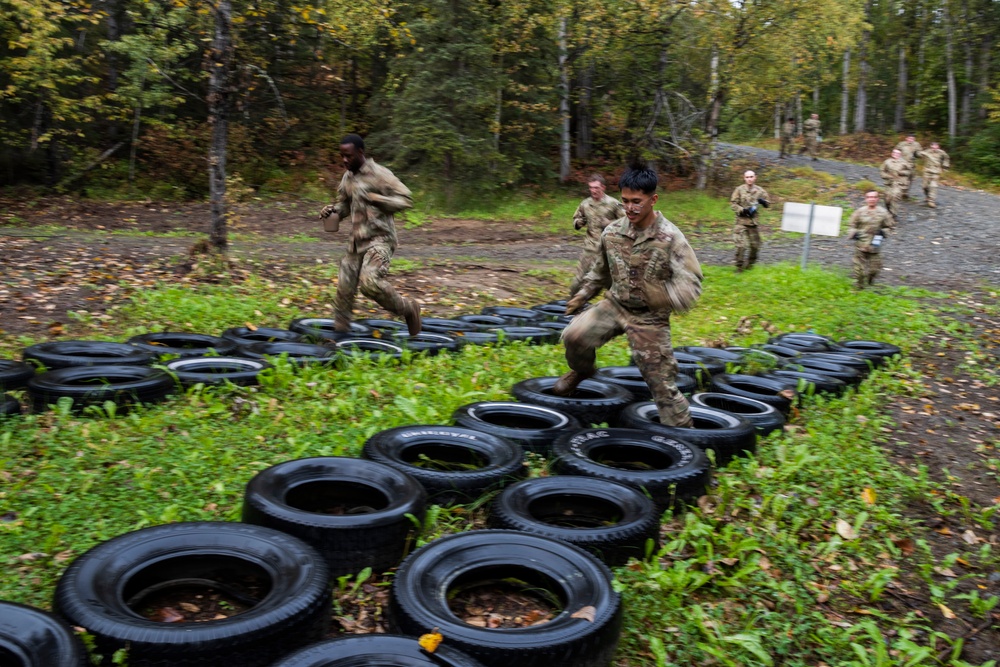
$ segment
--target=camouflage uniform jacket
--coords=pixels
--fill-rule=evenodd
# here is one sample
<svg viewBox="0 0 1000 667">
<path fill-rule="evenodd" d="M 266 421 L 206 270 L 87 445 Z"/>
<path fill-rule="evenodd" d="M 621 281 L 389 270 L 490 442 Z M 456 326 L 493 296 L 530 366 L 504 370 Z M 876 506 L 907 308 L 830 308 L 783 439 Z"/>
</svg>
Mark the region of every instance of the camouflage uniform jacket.
<svg viewBox="0 0 1000 667">
<path fill-rule="evenodd" d="M 795 123 L 787 121 L 781 125 L 781 136 L 784 138 L 791 138 L 795 136 L 796 131 L 796 127 Z"/>
<path fill-rule="evenodd" d="M 673 312 L 685 312 L 692 308 L 700 296 L 702 276 L 699 262 L 682 232 L 659 212 L 655 212 L 655 220 L 644 230 L 635 229 L 626 216 L 610 224 L 602 234 L 598 261 L 585 278 L 578 294 L 589 300 L 603 288 L 608 287 L 607 297 L 629 310 L 641 312 L 647 309 L 652 313 L 668 315 Z"/>
<path fill-rule="evenodd" d="M 940 175 L 944 169 L 950 168 L 950 160 L 948 154 L 944 151 L 938 148 L 921 151 L 916 155 L 924 161 L 923 173 L 931 175 Z"/>
<path fill-rule="evenodd" d="M 756 226 L 759 213 L 761 207 L 757 200 L 761 198 L 765 200 L 769 200 L 769 195 L 764 189 L 755 184 L 751 186 L 744 184 L 737 187 L 733 192 L 730 201 L 730 206 L 737 216 L 737 222 L 747 226 Z M 752 217 L 745 217 L 740 215 L 741 209 L 753 207 L 757 205 L 758 209 Z"/>
<path fill-rule="evenodd" d="M 583 247 L 585 251 L 596 252 L 599 248 L 601 235 L 604 229 L 612 222 L 619 219 L 625 215 L 624 207 L 620 201 L 606 194 L 600 201 L 596 201 L 590 196 L 581 202 L 573 216 L 574 225 L 577 230 L 586 227 L 586 236 Z"/>
<path fill-rule="evenodd" d="M 902 159 L 912 166 L 914 164 L 916 157 L 922 150 L 920 143 L 915 141 L 911 143 L 904 140 L 898 143 L 894 148 L 902 152 Z"/>
<path fill-rule="evenodd" d="M 854 210 L 848 224 L 850 233 L 857 232 L 856 249 L 866 252 L 878 252 L 878 248 L 872 248 L 870 244 L 875 235 L 881 233 L 885 236 L 888 231 L 895 228 L 895 221 L 887 209 L 877 205 L 873 210 L 865 206 Z"/>
<path fill-rule="evenodd" d="M 890 158 L 884 161 L 880 169 L 881 176 L 886 185 L 896 185 L 900 183 L 905 183 L 907 178 L 911 176 L 913 171 L 911 165 L 903 159 Z"/>
<path fill-rule="evenodd" d="M 394 251 L 396 244 L 396 234 L 393 214 L 412 207 L 413 203 L 410 190 L 388 169 L 378 164 L 372 158 L 367 158 L 356 174 L 350 171 L 345 172 L 338 189 L 338 197 L 335 212 L 343 220 L 350 219 L 354 224 L 348 247 L 351 252 L 364 253 L 376 238 L 386 241 Z"/>
<path fill-rule="evenodd" d="M 803 122 L 803 133 L 805 136 L 816 137 L 820 133 L 821 123 L 818 119 L 811 119 L 811 118 Z"/>
</svg>

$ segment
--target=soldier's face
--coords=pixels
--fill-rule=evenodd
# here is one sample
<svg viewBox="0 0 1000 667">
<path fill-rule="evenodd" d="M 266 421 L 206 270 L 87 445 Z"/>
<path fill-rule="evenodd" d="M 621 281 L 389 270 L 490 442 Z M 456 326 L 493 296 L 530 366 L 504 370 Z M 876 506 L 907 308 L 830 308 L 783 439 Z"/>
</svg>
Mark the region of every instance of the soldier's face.
<svg viewBox="0 0 1000 667">
<path fill-rule="evenodd" d="M 908 143 L 912 143 L 915 141 L 915 137 L 913 136 L 909 136 L 905 138 Z"/>
<path fill-rule="evenodd" d="M 875 208 L 878 203 L 879 197 L 878 193 L 874 192 L 866 193 L 865 198 L 866 203 L 869 208 Z"/>
<path fill-rule="evenodd" d="M 588 183 L 589 192 L 591 197 L 596 201 L 600 201 L 604 196 L 606 190 L 605 185 L 596 180 L 592 182 Z"/>
<path fill-rule="evenodd" d="M 756 178 L 756 174 L 753 172 L 746 172 L 743 177 L 746 184 L 749 185 L 754 185 Z"/>
<path fill-rule="evenodd" d="M 901 151 L 897 149 L 894 149 L 891 154 L 892 158 L 897 159 L 901 158 Z"/>
<path fill-rule="evenodd" d="M 355 145 L 350 143 L 340 145 L 340 154 L 343 166 L 354 174 L 358 171 L 364 162 L 363 152 L 358 150 Z"/>
<path fill-rule="evenodd" d="M 658 199 L 658 194 L 646 194 L 641 191 L 622 188 L 621 199 L 624 206 L 627 217 L 631 224 L 642 227 L 646 225 L 653 217 L 653 207 Z"/>
</svg>

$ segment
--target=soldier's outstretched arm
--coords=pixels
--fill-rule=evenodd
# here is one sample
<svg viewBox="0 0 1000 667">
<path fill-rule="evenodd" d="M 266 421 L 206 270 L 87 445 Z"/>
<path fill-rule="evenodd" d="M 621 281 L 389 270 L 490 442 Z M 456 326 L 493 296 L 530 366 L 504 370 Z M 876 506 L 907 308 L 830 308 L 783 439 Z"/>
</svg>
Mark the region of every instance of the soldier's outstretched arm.
<svg viewBox="0 0 1000 667">
<path fill-rule="evenodd" d="M 574 213 L 573 218 L 574 228 L 578 230 L 582 229 L 586 224 L 586 219 L 583 212 L 583 204 L 581 203 L 577 208 Z"/>
<path fill-rule="evenodd" d="M 611 275 L 608 263 L 603 236 L 601 242 L 598 253 L 598 258 L 591 270 L 584 276 L 582 284 L 576 294 L 567 305 L 567 313 L 576 312 L 570 309 L 571 304 L 575 306 L 577 310 L 592 299 L 598 294 L 611 286 Z"/>
<path fill-rule="evenodd" d="M 386 169 L 381 171 L 377 191 L 368 193 L 368 199 L 382 211 L 388 214 L 396 213 L 413 207 L 412 192 L 393 174 Z"/>
<path fill-rule="evenodd" d="M 672 311 L 678 313 L 683 313 L 689 311 L 699 299 L 702 290 L 701 285 L 703 277 L 699 262 L 692 248 L 684 237 L 675 240 L 671 248 L 670 259 L 671 276 L 665 283 L 667 293 Z"/>
</svg>

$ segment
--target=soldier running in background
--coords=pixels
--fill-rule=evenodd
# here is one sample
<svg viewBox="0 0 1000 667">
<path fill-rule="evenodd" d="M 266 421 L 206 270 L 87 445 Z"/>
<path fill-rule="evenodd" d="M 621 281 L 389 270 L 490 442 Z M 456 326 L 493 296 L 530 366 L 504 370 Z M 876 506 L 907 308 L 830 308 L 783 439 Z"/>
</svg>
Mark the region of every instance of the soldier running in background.
<svg viewBox="0 0 1000 667">
<path fill-rule="evenodd" d="M 875 191 L 870 191 L 865 194 L 865 206 L 855 210 L 849 221 L 849 239 L 855 241 L 855 251 L 853 261 L 853 272 L 858 290 L 864 289 L 865 285 L 871 285 L 882 268 L 881 251 L 882 243 L 889 231 L 896 226 L 892 216 L 885 208 L 878 206 L 879 194 Z"/>
<path fill-rule="evenodd" d="M 339 265 L 338 286 L 334 303 L 336 331 L 348 331 L 357 290 L 389 311 L 404 318 L 410 334 L 415 335 L 421 331 L 420 306 L 415 300 L 402 298 L 386 279 L 397 241 L 393 214 L 412 207 L 411 192 L 391 171 L 366 157 L 364 140 L 358 135 L 349 133 L 342 141 L 340 147 L 341 160 L 347 169 L 338 188 L 338 201 L 321 209 L 320 218 L 329 219 L 327 230 L 337 232 L 341 220 L 348 220 L 353 224 L 346 252 Z"/>
<path fill-rule="evenodd" d="M 769 195 L 765 190 L 756 184 L 756 175 L 754 171 L 748 170 L 743 174 L 744 184 L 734 189 L 730 201 L 730 206 L 736 214 L 733 236 L 735 247 L 735 265 L 738 273 L 750 268 L 756 263 L 761 242 L 758 227 L 759 207 L 769 207 Z"/>
<path fill-rule="evenodd" d="M 780 153 L 779 158 L 783 159 L 787 156 L 791 156 L 793 142 L 796 131 L 796 125 L 794 117 L 788 117 L 785 123 L 782 124 L 780 131 Z"/>
<path fill-rule="evenodd" d="M 936 208 L 936 193 L 943 170 L 950 168 L 950 159 L 947 153 L 941 149 L 937 142 L 932 142 L 929 149 L 918 152 L 916 156 L 923 159 L 923 187 L 926 205 L 931 208 Z"/>
<path fill-rule="evenodd" d="M 573 218 L 575 230 L 586 229 L 586 234 L 576 273 L 569 290 L 571 298 L 578 292 L 586 276 L 594 266 L 598 259 L 601 235 L 604 229 L 612 222 L 626 216 L 621 202 L 605 193 L 606 181 L 600 174 L 594 174 L 587 180 L 590 196 L 582 201 L 575 212 Z"/>
<path fill-rule="evenodd" d="M 880 173 L 885 185 L 885 196 L 886 208 L 897 222 L 899 221 L 900 203 L 903 197 L 904 189 L 910 181 L 912 174 L 912 167 L 903 159 L 900 149 L 893 149 L 890 158 L 884 161 L 880 169 Z"/>
<path fill-rule="evenodd" d="M 915 172 L 915 164 L 916 158 L 922 149 L 922 147 L 915 139 L 914 135 L 907 135 L 905 139 L 897 144 L 895 148 L 901 152 L 901 157 L 910 166 L 910 173 L 903 187 L 902 198 L 909 199 L 909 191 Z"/>
<path fill-rule="evenodd" d="M 821 125 L 818 114 L 813 113 L 808 120 L 803 123 L 803 133 L 805 144 L 801 152 L 808 152 L 813 161 L 817 161 L 818 145 L 819 135 L 821 131 Z"/>
<path fill-rule="evenodd" d="M 677 366 L 671 344 L 670 314 L 689 311 L 700 297 L 702 276 L 698 260 L 682 232 L 653 207 L 658 200 L 656 171 L 644 164 L 637 163 L 630 166 L 618 181 L 627 216 L 608 225 L 601 237 L 598 260 L 593 270 L 587 274 L 579 292 L 567 303 L 566 314 L 574 314 L 603 289 L 608 288 L 604 299 L 572 320 L 562 335 L 570 370 L 555 383 L 551 392 L 563 396 L 570 395 L 582 381 L 595 373 L 596 349 L 622 333 L 626 335 L 636 364 L 650 389 L 662 424 L 684 427 L 693 426 L 688 403 L 676 386 Z"/>
</svg>

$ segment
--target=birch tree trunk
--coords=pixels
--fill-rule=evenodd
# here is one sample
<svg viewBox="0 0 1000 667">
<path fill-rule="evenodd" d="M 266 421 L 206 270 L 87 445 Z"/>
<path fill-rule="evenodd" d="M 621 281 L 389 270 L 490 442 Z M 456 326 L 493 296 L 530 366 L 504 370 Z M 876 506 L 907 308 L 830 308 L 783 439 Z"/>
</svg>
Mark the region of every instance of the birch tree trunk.
<svg viewBox="0 0 1000 667">
<path fill-rule="evenodd" d="M 850 92 L 849 89 L 849 75 L 850 71 L 851 49 L 846 49 L 843 56 L 842 77 L 842 88 L 839 133 L 841 136 L 848 134 L 848 123 L 849 101 Z"/>
<path fill-rule="evenodd" d="M 592 150 L 592 134 L 593 112 L 592 108 L 593 90 L 593 82 L 595 71 L 595 66 L 591 63 L 581 69 L 579 88 L 579 99 L 577 111 L 576 158 L 581 159 L 589 158 Z"/>
<path fill-rule="evenodd" d="M 775 102 L 775 105 L 773 117 L 773 130 L 775 139 L 780 140 L 780 132 L 782 120 L 781 119 L 781 102 Z"/>
<path fill-rule="evenodd" d="M 963 12 L 962 22 L 965 26 L 964 37 L 960 41 L 963 47 L 965 59 L 964 66 L 964 75 L 959 125 L 964 135 L 968 134 L 971 117 L 972 100 L 975 96 L 975 87 L 973 83 L 973 74 L 974 58 L 973 43 L 974 39 L 971 28 L 975 21 L 969 9 L 968 0 L 963 0 L 962 6 Z"/>
<path fill-rule="evenodd" d="M 866 132 L 867 93 L 866 87 L 868 72 L 867 49 L 867 44 L 869 37 L 869 32 L 865 31 L 861 43 L 860 51 L 859 72 L 855 104 L 854 123 L 854 132 L 859 133 Z"/>
<path fill-rule="evenodd" d="M 906 96 L 908 84 L 908 66 L 905 45 L 899 44 L 897 95 L 894 128 L 896 132 L 900 132 L 904 131 L 905 119 Z"/>
<path fill-rule="evenodd" d="M 719 69 L 719 54 L 717 46 L 712 47 L 710 62 L 710 98 L 708 119 L 706 125 L 707 139 L 700 148 L 696 188 L 703 191 L 707 186 L 710 171 L 714 160 L 715 144 L 718 132 L 718 125 L 724 94 L 720 84 Z"/>
<path fill-rule="evenodd" d="M 224 254 L 228 248 L 227 219 L 225 204 L 226 186 L 226 167 L 229 113 L 232 107 L 232 87 L 231 83 L 233 54 L 232 35 L 232 8 L 230 0 L 219 0 L 214 7 L 214 35 L 208 59 L 209 72 L 208 95 L 208 119 L 212 129 L 212 134 L 208 157 L 211 219 L 210 242 L 217 253 Z"/>
<path fill-rule="evenodd" d="M 560 107 L 561 129 L 560 152 L 560 165 L 559 182 L 564 183 L 568 180 L 570 169 L 570 149 L 571 145 L 570 126 L 570 111 L 569 100 L 570 92 L 568 66 L 567 27 L 567 17 L 560 18 L 558 33 L 559 51 L 558 60 L 560 76 Z"/>
<path fill-rule="evenodd" d="M 957 88 L 955 79 L 954 64 L 954 32 L 947 0 L 942 3 L 942 17 L 945 28 L 945 38 L 946 74 L 948 98 L 948 131 L 950 140 L 954 141 L 957 135 Z"/>
</svg>

